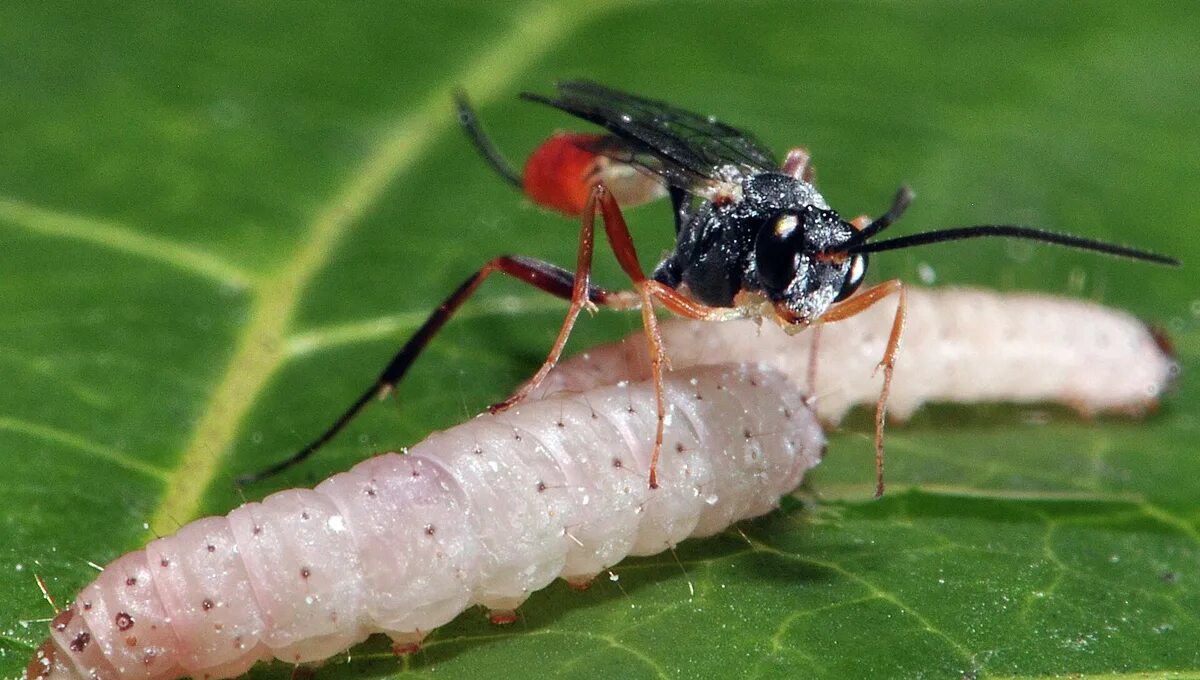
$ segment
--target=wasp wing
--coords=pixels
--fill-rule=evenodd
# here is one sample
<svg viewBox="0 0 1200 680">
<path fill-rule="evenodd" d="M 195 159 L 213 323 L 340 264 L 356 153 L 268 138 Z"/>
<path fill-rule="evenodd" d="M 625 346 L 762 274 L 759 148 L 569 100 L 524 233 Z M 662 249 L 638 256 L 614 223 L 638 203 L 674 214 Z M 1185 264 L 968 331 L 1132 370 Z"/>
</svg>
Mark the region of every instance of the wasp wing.
<svg viewBox="0 0 1200 680">
<path fill-rule="evenodd" d="M 727 185 L 736 183 L 742 177 L 778 168 L 773 154 L 755 137 L 710 117 L 687 111 L 665 102 L 644 98 L 587 81 L 565 81 L 557 84 L 558 95 L 553 98 L 526 92 L 521 97 L 549 105 L 604 127 L 616 136 L 599 142 L 590 150 L 660 177 L 669 185 L 697 194 L 709 195 Z"/>
</svg>

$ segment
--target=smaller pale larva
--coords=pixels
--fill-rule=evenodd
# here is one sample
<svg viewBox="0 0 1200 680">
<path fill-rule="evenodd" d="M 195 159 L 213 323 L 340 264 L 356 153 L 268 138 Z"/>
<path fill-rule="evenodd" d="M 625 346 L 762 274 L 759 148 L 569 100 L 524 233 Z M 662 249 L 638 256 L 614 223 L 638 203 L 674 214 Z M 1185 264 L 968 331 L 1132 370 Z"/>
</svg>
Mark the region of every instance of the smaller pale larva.
<svg viewBox="0 0 1200 680">
<path fill-rule="evenodd" d="M 1039 294 L 1000 293 L 975 289 L 909 289 L 907 326 L 888 401 L 890 415 L 905 420 L 924 402 L 1060 402 L 1088 416 L 1100 412 L 1140 413 L 1153 406 L 1179 370 L 1164 340 L 1132 315 L 1093 303 Z M 815 397 L 816 412 L 826 422 L 837 423 L 853 405 L 875 403 L 883 377 L 872 371 L 886 343 L 892 312 L 874 307 L 854 317 L 821 327 L 815 384 L 806 387 Z M 720 361 L 760 361 L 783 372 L 802 385 L 808 383 L 813 335 L 790 336 L 772 325 L 739 320 L 720 324 L 671 320 L 660 327 L 669 358 L 675 368 Z M 537 394 L 548 394 L 560 389 L 579 390 L 605 381 L 608 375 L 648 376 L 645 341 L 638 333 L 619 343 L 593 349 L 558 364 Z"/>
<path fill-rule="evenodd" d="M 767 513 L 818 462 L 825 442 L 815 417 L 783 375 L 769 369 L 724 365 L 674 372 L 664 384 L 669 413 L 659 487 L 651 491 L 647 476 L 657 422 L 654 387 L 647 383 L 621 384 L 527 403 L 508 413 L 484 416 L 427 438 L 404 455 L 384 453 L 307 490 L 288 490 L 240 507 L 226 517 L 202 519 L 115 561 L 51 622 L 51 635 L 28 666 L 25 676 L 42 680 L 162 680 L 187 676 L 202 679 L 238 676 L 259 660 L 276 658 L 297 664 L 324 659 L 378 631 L 389 634 L 402 649 L 475 603 L 503 616 L 557 576 L 581 584 L 628 555 L 657 553 L 690 536 L 712 535 L 738 520 Z"/>
</svg>

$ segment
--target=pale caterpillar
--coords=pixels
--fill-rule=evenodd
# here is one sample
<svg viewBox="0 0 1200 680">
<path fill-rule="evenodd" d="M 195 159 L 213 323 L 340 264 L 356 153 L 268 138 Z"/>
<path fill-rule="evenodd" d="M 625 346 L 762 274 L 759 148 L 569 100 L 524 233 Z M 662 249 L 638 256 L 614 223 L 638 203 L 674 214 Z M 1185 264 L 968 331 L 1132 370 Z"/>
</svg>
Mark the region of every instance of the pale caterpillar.
<svg viewBox="0 0 1200 680">
<path fill-rule="evenodd" d="M 977 289 L 910 289 L 903 345 L 888 400 L 889 414 L 905 420 L 924 402 L 1060 402 L 1087 416 L 1102 412 L 1142 413 L 1153 406 L 1179 370 L 1164 339 L 1128 313 L 1087 302 L 1041 294 L 1000 293 Z M 675 369 L 718 361 L 760 361 L 785 373 L 814 395 L 814 406 L 823 421 L 836 424 L 853 405 L 875 403 L 883 377 L 872 371 L 887 340 L 892 311 L 874 307 L 854 317 L 821 327 L 814 385 L 808 385 L 813 334 L 790 336 L 775 326 L 746 320 L 716 324 L 684 320 L 662 322 L 661 329 L 668 357 Z M 619 343 L 593 349 L 558 364 L 537 394 L 547 394 L 562 389 L 580 390 L 603 382 L 608 375 L 649 376 L 645 340 L 637 333 Z"/>
<path fill-rule="evenodd" d="M 582 583 L 627 556 L 657 553 L 690 536 L 713 535 L 738 520 L 768 513 L 821 457 L 825 438 L 799 392 L 778 371 L 724 364 L 674 372 L 665 383 L 669 412 L 659 488 L 650 490 L 647 474 L 658 419 L 652 384 L 622 384 L 525 403 L 508 413 L 481 417 L 431 436 L 403 455 L 391 453 L 372 458 L 308 490 L 288 490 L 236 509 L 226 517 L 201 519 L 110 564 L 51 624 L 51 634 L 25 670 L 29 679 L 162 680 L 187 676 L 203 679 L 237 676 L 265 658 L 301 663 L 324 659 L 378 631 L 389 634 L 399 647 L 409 646 L 474 603 L 503 616 L 556 577 Z"/>
</svg>

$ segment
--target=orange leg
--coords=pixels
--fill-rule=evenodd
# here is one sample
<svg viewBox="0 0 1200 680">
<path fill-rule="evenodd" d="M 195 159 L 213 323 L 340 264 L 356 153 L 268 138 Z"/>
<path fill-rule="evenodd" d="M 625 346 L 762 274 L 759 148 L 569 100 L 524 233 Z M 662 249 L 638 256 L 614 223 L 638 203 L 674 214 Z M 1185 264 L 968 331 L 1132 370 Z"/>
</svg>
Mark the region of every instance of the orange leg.
<svg viewBox="0 0 1200 680">
<path fill-rule="evenodd" d="M 817 359 L 819 351 L 821 331 L 821 326 L 817 325 L 811 328 L 812 339 L 806 379 L 807 383 L 806 388 L 808 391 L 810 399 L 816 398 L 817 392 L 817 376 L 818 364 Z"/>
<path fill-rule="evenodd" d="M 879 284 L 865 290 L 843 302 L 832 307 L 820 318 L 824 322 L 833 322 L 851 317 L 865 310 L 887 296 L 894 293 L 898 295 L 899 301 L 884 355 L 876 369 L 882 368 L 884 372 L 884 380 L 875 415 L 875 439 L 877 482 L 875 497 L 880 497 L 884 491 L 883 470 L 884 460 L 883 431 L 886 412 L 886 405 L 894 370 L 895 361 L 898 354 L 905 323 L 906 305 L 906 292 L 903 282 L 893 279 Z"/>
<path fill-rule="evenodd" d="M 569 308 L 554 344 L 543 364 L 535 375 L 505 400 L 492 405 L 489 409 L 491 413 L 501 412 L 520 402 L 539 386 L 559 360 L 575 323 L 581 310 L 586 307 L 594 311 L 596 305 L 589 300 L 590 275 L 594 252 L 595 220 L 597 209 L 597 197 L 608 193 L 598 184 L 591 192 L 583 210 L 575 273 Z"/>
<path fill-rule="evenodd" d="M 739 309 L 709 307 L 688 298 L 674 289 L 646 276 L 639 263 L 635 247 L 619 206 L 611 194 L 600 185 L 594 194 L 604 220 L 605 231 L 617 260 L 622 269 L 632 280 L 639 298 L 648 345 L 657 406 L 657 425 L 649 479 L 651 488 L 657 488 L 657 464 L 661 453 L 665 424 L 665 398 L 663 392 L 663 372 L 668 363 L 654 311 L 653 301 L 657 299 L 672 312 L 689 319 L 720 320 L 742 315 Z"/>
</svg>

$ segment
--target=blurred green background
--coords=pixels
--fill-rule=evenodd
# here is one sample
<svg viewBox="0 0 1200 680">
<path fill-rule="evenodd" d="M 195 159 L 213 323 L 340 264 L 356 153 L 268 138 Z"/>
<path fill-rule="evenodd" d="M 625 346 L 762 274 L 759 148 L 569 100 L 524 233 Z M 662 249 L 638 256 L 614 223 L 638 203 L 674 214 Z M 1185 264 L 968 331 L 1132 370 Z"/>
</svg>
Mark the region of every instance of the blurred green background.
<svg viewBox="0 0 1200 680">
<path fill-rule="evenodd" d="M 231 478 L 297 449 L 346 405 L 441 297 L 487 258 L 506 251 L 571 263 L 576 226 L 530 206 L 488 171 L 456 129 L 448 94 L 464 85 L 499 144 L 517 161 L 552 130 L 581 127 L 559 113 L 515 99 L 524 88 L 546 92 L 554 78 L 586 77 L 710 112 L 756 133 L 779 152 L 799 143 L 812 149 L 824 195 L 842 214 L 879 213 L 902 182 L 920 195 L 896 233 L 960 224 L 1017 222 L 1128 243 L 1177 255 L 1188 265 L 1176 271 L 1034 245 L 979 241 L 876 256 L 872 276 L 954 283 L 1065 294 L 1125 308 L 1168 329 L 1178 347 L 1184 378 L 1151 419 L 1081 422 L 1059 409 L 933 407 L 889 434 L 890 494 L 871 502 L 870 418 L 860 413 L 836 432 L 807 499 L 769 517 L 671 554 L 623 563 L 583 595 L 556 585 L 530 599 L 517 625 L 495 630 L 474 610 L 433 634 L 424 652 L 398 663 L 377 639 L 322 667 L 323 679 L 412 675 L 590 677 L 1033 677 L 1067 673 L 1111 677 L 1200 676 L 1200 461 L 1196 457 L 1200 299 L 1195 280 L 1200 98 L 1200 14 L 1192 2 L 637 3 L 596 0 L 577 3 L 80 3 L 0 5 L 0 475 L 0 677 L 15 677 L 45 632 L 50 611 L 33 582 L 38 573 L 61 603 L 95 575 L 92 568 L 142 544 L 150 533 L 239 503 Z M 310 484 L 372 452 L 402 446 L 478 411 L 535 369 L 556 331 L 564 306 L 508 281 L 493 281 L 430 348 L 394 401 L 374 406 L 313 462 L 247 492 L 252 500 L 287 485 Z M 662 203 L 629 214 L 646 267 L 670 244 L 669 209 Z M 636 316 L 604 312 L 580 324 L 574 349 L 636 329 Z M 610 257 L 601 257 L 598 280 L 621 283 Z M 257 677 L 288 678 L 293 669 L 281 664 L 256 669 Z"/>
</svg>

